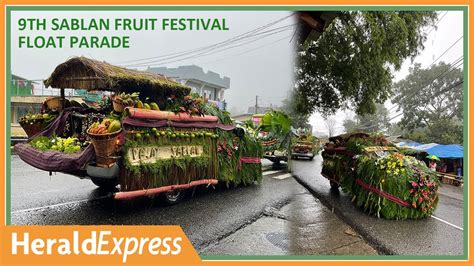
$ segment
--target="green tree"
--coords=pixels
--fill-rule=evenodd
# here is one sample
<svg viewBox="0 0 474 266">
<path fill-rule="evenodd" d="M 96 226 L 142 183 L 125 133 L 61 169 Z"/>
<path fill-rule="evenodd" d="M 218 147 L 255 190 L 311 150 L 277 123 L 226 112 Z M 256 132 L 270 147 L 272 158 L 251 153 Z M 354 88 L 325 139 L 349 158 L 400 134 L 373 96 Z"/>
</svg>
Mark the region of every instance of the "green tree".
<svg viewBox="0 0 474 266">
<path fill-rule="evenodd" d="M 298 52 L 296 72 L 295 100 L 298 112 L 310 114 L 316 110 L 326 116 L 334 113 L 341 107 L 355 106 L 355 112 L 360 115 L 374 113 L 376 109 L 376 103 L 385 103 L 391 92 L 392 70 L 399 70 L 405 58 L 414 58 L 424 48 L 423 43 L 426 39 L 424 28 L 432 25 L 436 19 L 436 12 L 412 11 L 347 11 L 336 17 L 317 41 L 309 43 L 306 47 Z"/>
<path fill-rule="evenodd" d="M 390 127 L 390 123 L 388 115 L 388 111 L 386 107 L 382 104 L 376 104 L 376 112 L 373 114 L 360 115 L 356 115 L 354 120 L 350 119 L 345 119 L 343 123 L 344 129 L 345 127 L 346 132 L 350 133 L 357 132 L 366 132 L 370 133 L 375 132 L 383 132 L 387 131 Z"/>
<path fill-rule="evenodd" d="M 304 114 L 296 111 L 295 101 L 289 100 L 293 97 L 290 97 L 290 99 L 283 99 L 282 104 L 281 110 L 287 114 L 291 119 L 293 128 L 310 128 L 312 127 L 308 124 L 309 120 L 310 114 Z"/>
<path fill-rule="evenodd" d="M 403 116 L 398 125 L 407 132 L 406 136 L 410 136 L 415 140 L 427 142 L 450 143 L 462 143 L 463 137 L 463 91 L 462 87 L 463 77 L 462 71 L 454 66 L 440 62 L 439 64 L 433 65 L 428 69 L 422 69 L 420 64 L 415 64 L 410 70 L 409 75 L 402 80 L 394 84 L 394 96 L 392 102 L 398 105 L 403 112 Z"/>
</svg>

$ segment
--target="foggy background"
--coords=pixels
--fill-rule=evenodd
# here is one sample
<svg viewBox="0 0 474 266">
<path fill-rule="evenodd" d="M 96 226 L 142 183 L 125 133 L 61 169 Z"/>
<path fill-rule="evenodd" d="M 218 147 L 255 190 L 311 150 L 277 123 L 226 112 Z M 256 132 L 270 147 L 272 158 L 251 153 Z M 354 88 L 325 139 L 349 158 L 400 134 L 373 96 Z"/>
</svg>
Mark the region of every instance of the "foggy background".
<svg viewBox="0 0 474 266">
<path fill-rule="evenodd" d="M 11 43 L 12 73 L 30 80 L 46 79 L 57 65 L 74 56 L 84 56 L 118 65 L 144 70 L 148 67 L 175 67 L 187 65 L 196 65 L 202 67 L 205 72 L 209 70 L 230 78 L 230 89 L 225 91 L 225 99 L 228 104 L 228 110 L 234 115 L 246 113 L 249 106 L 254 106 L 256 95 L 259 96 L 259 106 L 279 106 L 282 100 L 287 97 L 293 82 L 294 35 L 296 22 L 290 12 L 215 11 L 210 12 L 196 11 L 152 11 L 148 12 L 138 11 L 89 11 L 85 12 L 79 11 L 70 12 L 66 11 L 14 11 L 12 15 L 12 36 Z M 86 32 L 65 31 L 33 32 L 19 32 L 18 27 L 18 18 L 52 18 L 62 18 L 149 18 L 216 18 L 225 18 L 229 31 L 161 31 L 161 29 L 153 31 L 101 32 L 90 31 Z M 81 35 L 85 36 L 126 35 L 130 36 L 130 49 L 71 49 L 67 47 L 60 49 L 18 49 L 18 34 L 30 36 L 44 35 Z M 155 57 L 189 50 L 221 42 L 276 21 L 274 25 L 265 29 L 270 33 L 233 43 L 210 54 L 193 56 L 179 61 L 175 58 L 141 65 L 133 65 L 132 60 Z M 157 59 L 137 62 L 151 62 Z"/>
<path fill-rule="evenodd" d="M 35 11 L 14 11 L 12 15 L 12 36 L 11 43 L 12 73 L 31 80 L 46 79 L 56 66 L 71 57 L 81 55 L 123 66 L 143 70 L 149 67 L 175 67 L 187 65 L 198 65 L 206 71 L 210 70 L 230 78 L 230 89 L 225 91 L 225 99 L 232 115 L 246 113 L 248 108 L 255 105 L 255 99 L 258 94 L 258 106 L 281 106 L 281 101 L 286 98 L 293 85 L 293 78 L 295 30 L 295 20 L 291 12 L 258 11 L 188 11 L 184 12 L 170 11 L 124 11 L 76 11 L 72 12 L 58 11 L 39 12 Z M 20 17 L 41 18 L 114 18 L 118 17 L 135 18 L 151 17 L 156 18 L 180 17 L 189 18 L 225 18 L 230 31 L 160 31 L 108 32 L 104 35 L 130 35 L 130 49 L 72 49 L 68 48 L 58 49 L 18 49 L 18 29 L 17 22 Z M 400 71 L 394 73 L 394 82 L 401 80 L 408 74 L 409 67 L 416 63 L 421 63 L 423 67 L 428 67 L 436 58 L 441 57 L 436 63 L 442 61 L 449 63 L 463 55 L 463 13 L 459 11 L 438 11 L 439 21 L 435 29 L 427 28 L 428 38 L 424 44 L 425 48 L 413 62 L 409 59 L 405 60 Z M 165 60 L 153 59 L 138 62 L 157 61 L 148 64 L 136 65 L 138 59 L 151 58 L 190 50 L 222 42 L 269 24 L 275 23 L 266 29 L 274 33 L 237 42 L 211 53 L 200 55 L 191 54 L 190 58 Z M 327 136 L 328 132 L 320 114 L 316 113 L 310 117 L 314 135 Z M 354 113 L 349 110 L 339 110 L 336 115 L 335 135 L 345 132 L 342 124 L 344 119 L 353 117 Z M 43 32 L 42 35 L 93 35 L 102 36 L 104 32 Z M 22 32 L 22 35 L 34 36 L 40 34 L 35 32 Z M 393 105 L 388 101 L 384 104 L 390 110 Z M 395 116 L 399 113 L 391 111 L 390 116 Z M 443 55 L 442 52 L 454 45 Z M 398 117 L 394 122 L 402 118 Z"/>
</svg>

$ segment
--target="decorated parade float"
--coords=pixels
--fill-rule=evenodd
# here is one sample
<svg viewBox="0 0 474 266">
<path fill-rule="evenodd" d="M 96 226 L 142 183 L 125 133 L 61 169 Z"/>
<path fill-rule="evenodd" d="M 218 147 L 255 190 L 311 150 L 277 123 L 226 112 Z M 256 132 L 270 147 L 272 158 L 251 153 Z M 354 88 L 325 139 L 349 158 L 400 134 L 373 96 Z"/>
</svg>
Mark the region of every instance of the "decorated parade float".
<svg viewBox="0 0 474 266">
<path fill-rule="evenodd" d="M 428 217 L 434 212 L 438 202 L 438 190 L 439 182 L 434 172 L 428 169 L 425 163 L 410 155 L 404 153 L 382 136 L 378 135 L 370 135 L 363 133 L 347 134 L 330 138 L 323 151 L 323 162 L 322 175 L 329 180 L 332 188 L 337 189 L 340 185 L 344 191 L 352 195 L 354 204 L 369 214 L 388 219 L 416 219 Z"/>
<path fill-rule="evenodd" d="M 263 157 L 277 164 L 278 164 L 282 161 L 288 161 L 288 155 L 290 152 L 291 138 L 292 134 L 291 129 L 291 120 L 284 112 L 272 110 L 264 114 L 255 114 L 252 118 L 257 139 L 262 143 L 264 153 Z"/>
<path fill-rule="evenodd" d="M 318 138 L 309 134 L 301 134 L 303 135 L 295 136 L 292 140 L 291 155 L 292 159 L 306 158 L 311 160 L 319 153 L 320 147 L 320 142 Z"/>
<path fill-rule="evenodd" d="M 200 185 L 212 185 L 222 182 L 229 184 L 252 184 L 261 180 L 262 174 L 260 159 L 263 154 L 262 146 L 252 134 L 247 133 L 245 129 L 235 127 L 228 114 L 194 94 L 190 94 L 190 88 L 167 78 L 161 75 L 127 69 L 83 57 L 75 57 L 58 66 L 44 84 L 61 90 L 61 97 L 47 99 L 54 104 L 46 104 L 41 114 L 34 115 L 44 119 L 55 116 L 49 123 L 42 122 L 42 128 L 38 127 L 35 132 L 30 132 L 28 143 L 16 144 L 15 150 L 22 160 L 37 168 L 50 172 L 62 172 L 84 178 L 89 178 L 99 187 L 114 188 L 119 185 L 118 192 L 114 193 L 115 199 L 123 199 L 160 194 L 170 203 L 178 202 L 183 196 L 186 189 Z M 98 108 L 81 105 L 66 105 L 64 94 L 66 88 L 106 91 Z"/>
</svg>

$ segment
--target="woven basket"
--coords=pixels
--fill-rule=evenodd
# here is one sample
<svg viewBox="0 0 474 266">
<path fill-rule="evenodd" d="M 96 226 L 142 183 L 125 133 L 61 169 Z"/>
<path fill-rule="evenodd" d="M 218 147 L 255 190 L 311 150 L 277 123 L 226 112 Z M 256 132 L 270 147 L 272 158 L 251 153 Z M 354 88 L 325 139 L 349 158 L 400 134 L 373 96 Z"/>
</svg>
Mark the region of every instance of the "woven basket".
<svg viewBox="0 0 474 266">
<path fill-rule="evenodd" d="M 121 98 L 114 98 L 113 101 L 113 105 L 114 111 L 119 113 L 123 112 L 126 107 L 133 107 L 134 105 L 133 103 L 130 105 L 125 104 Z"/>
<path fill-rule="evenodd" d="M 126 106 L 124 105 L 123 101 L 116 99 L 114 99 L 113 102 L 113 107 L 114 111 L 119 113 L 123 112 Z"/>
<path fill-rule="evenodd" d="M 95 151 L 96 157 L 96 164 L 101 167 L 109 167 L 115 163 L 119 157 L 115 155 L 117 154 L 116 147 L 116 143 L 119 136 L 122 130 L 121 128 L 119 131 L 113 133 L 99 134 L 93 134 L 88 131 L 87 133 L 93 145 Z"/>
<path fill-rule="evenodd" d="M 23 128 L 29 138 L 35 135 L 40 132 L 45 128 L 47 124 L 44 123 L 44 120 L 40 119 L 35 123 L 31 124 L 25 123 L 20 122 L 21 127 Z"/>
<path fill-rule="evenodd" d="M 53 97 L 46 99 L 45 102 L 48 108 L 48 109 L 52 110 L 56 110 L 60 111 L 62 108 L 61 102 L 61 98 L 57 97 Z"/>
</svg>

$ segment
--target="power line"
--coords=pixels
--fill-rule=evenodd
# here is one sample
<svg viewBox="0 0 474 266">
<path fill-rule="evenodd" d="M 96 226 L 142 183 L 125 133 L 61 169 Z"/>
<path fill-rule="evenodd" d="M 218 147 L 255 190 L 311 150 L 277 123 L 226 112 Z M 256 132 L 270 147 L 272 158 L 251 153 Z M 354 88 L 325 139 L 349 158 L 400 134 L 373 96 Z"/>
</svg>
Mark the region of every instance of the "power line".
<svg viewBox="0 0 474 266">
<path fill-rule="evenodd" d="M 402 101 L 408 98 L 409 97 L 413 96 L 418 92 L 424 89 L 429 86 L 436 80 L 444 77 L 453 71 L 457 69 L 463 64 L 463 56 L 462 56 L 456 60 L 454 61 L 456 62 L 451 63 L 451 67 L 442 73 L 437 76 L 433 79 L 427 84 L 425 86 L 418 90 L 415 90 L 411 93 L 407 95 L 400 100 Z M 393 106 L 389 111 L 393 110 L 396 106 Z"/>
<path fill-rule="evenodd" d="M 156 60 L 144 63 L 140 63 L 128 65 L 125 66 L 130 67 L 154 66 L 172 63 L 182 61 L 188 59 L 192 59 L 198 57 L 205 56 L 219 52 L 243 46 L 244 45 L 255 42 L 268 37 L 291 29 L 295 25 L 287 25 L 283 27 L 276 31 L 269 31 L 268 33 L 260 35 L 256 35 L 251 39 L 232 46 L 227 46 L 232 43 L 227 44 L 220 49 L 214 50 L 204 50 L 196 54 L 192 54 L 186 57 L 178 56 L 174 57 L 183 57 L 178 59 L 167 61 L 166 60 L 170 58 L 160 60 Z"/>
<path fill-rule="evenodd" d="M 169 56 L 181 54 L 184 55 L 194 52 L 199 51 L 210 48 L 240 39 L 240 38 L 245 37 L 250 35 L 250 37 L 252 33 L 258 32 L 262 30 L 272 26 L 279 22 L 284 20 L 289 17 L 293 15 L 293 14 L 290 15 L 282 18 L 262 26 L 252 30 L 223 41 L 221 42 L 197 48 L 169 54 L 165 55 L 158 56 L 146 58 L 131 60 L 123 62 L 122 63 L 136 62 L 140 61 L 144 61 L 153 59 L 166 57 Z"/>
<path fill-rule="evenodd" d="M 463 37 L 463 35 L 460 35 L 462 36 L 458 39 L 449 47 L 437 58 L 429 65 L 426 69 L 430 68 L 433 64 L 443 56 L 445 55 L 447 51 L 448 51 L 458 43 Z M 462 60 L 463 56 L 462 56 L 456 60 L 454 61 Z M 394 109 L 395 106 L 389 110 L 389 112 Z M 433 81 L 439 77 L 439 76 L 432 80 Z M 450 64 L 458 64 L 456 63 L 458 62 L 454 63 L 454 62 Z M 430 84 L 426 85 L 429 86 L 429 85 Z M 416 94 L 416 91 L 415 92 Z"/>
<path fill-rule="evenodd" d="M 130 63 L 134 62 L 147 61 L 160 58 L 164 58 L 172 56 L 181 55 L 186 55 L 192 53 L 201 51 L 204 49 L 209 49 L 219 45 L 221 45 L 238 40 L 243 37 L 247 36 L 265 29 L 270 27 L 294 15 L 295 14 L 291 14 L 289 15 L 284 17 L 254 29 L 243 33 L 218 43 L 213 44 L 201 47 L 173 53 L 157 56 L 145 58 L 131 60 L 119 62 L 118 64 L 123 64 Z"/>
<path fill-rule="evenodd" d="M 290 25 L 286 25 L 281 27 L 266 31 L 251 35 L 246 36 L 237 40 L 221 45 L 213 47 L 214 49 L 219 48 L 225 47 L 236 42 L 242 41 L 248 38 L 249 40 L 238 45 L 231 46 L 230 48 L 235 47 L 256 41 L 287 30 L 297 24 L 292 24 Z M 196 51 L 192 53 L 188 53 L 174 56 L 165 58 L 160 60 L 147 61 L 147 62 L 131 64 L 124 66 L 141 66 L 150 65 L 156 63 L 162 62 L 169 59 L 182 57 L 187 54 L 192 54 L 198 52 L 198 54 L 185 57 L 188 58 L 193 57 L 197 55 L 205 54 L 214 52 L 217 50 L 202 49 L 202 51 Z M 223 49 L 218 50 L 219 51 Z"/>
<path fill-rule="evenodd" d="M 441 95 L 451 90 L 452 89 L 453 89 L 462 84 L 463 84 L 463 80 L 459 81 L 449 87 L 446 88 L 433 95 L 432 96 L 432 97 L 436 97 Z M 395 118 L 401 115 L 403 115 L 403 113 L 401 113 L 389 119 L 389 123 L 391 121 Z"/>
<path fill-rule="evenodd" d="M 413 96 L 420 91 L 429 86 L 436 80 L 444 77 L 453 71 L 459 68 L 463 63 L 463 59 L 462 57 L 459 59 L 455 61 L 458 61 L 454 63 L 453 61 L 452 65 L 453 64 L 450 68 L 433 79 L 430 83 L 430 84 L 425 85 L 424 87 L 418 90 L 415 89 L 413 92 L 403 97 L 401 100 L 402 101 L 412 96 Z M 395 105 L 397 105 L 401 106 L 399 104 L 395 104 L 394 106 L 389 109 L 389 114 L 391 114 L 398 111 L 393 111 L 393 110 L 398 107 Z"/>
<path fill-rule="evenodd" d="M 461 65 L 457 65 L 460 63 L 462 66 L 463 60 L 463 56 L 462 56 L 457 59 L 453 62 L 449 64 L 453 65 L 448 69 L 442 73 L 437 76 L 428 83 L 423 87 L 419 90 L 415 90 L 411 93 L 405 96 L 404 99 L 405 99 L 414 95 L 418 92 L 429 86 L 436 80 L 443 77 L 459 67 Z M 393 109 L 394 109 L 398 107 L 394 106 L 388 110 L 390 114 Z"/>
<path fill-rule="evenodd" d="M 405 101 L 410 97 L 417 93 L 418 92 L 431 85 L 432 85 L 432 81 L 433 82 L 439 78 L 445 76 L 459 67 L 463 62 L 459 63 L 461 64 L 455 65 L 453 66 L 433 79 L 430 84 L 428 84 L 422 88 L 413 92 L 401 99 L 400 103 Z M 441 91 L 434 95 L 432 97 L 436 97 L 456 87 L 461 84 L 463 84 L 463 81 L 461 80 L 449 87 Z M 378 125 L 374 124 L 371 124 L 373 125 L 369 125 L 357 129 L 369 129 L 374 127 Z M 390 118 L 389 118 L 388 122 L 389 122 L 398 117 L 404 114 L 402 112 Z M 395 106 L 389 110 L 389 116 L 393 112 L 390 112 L 390 110 L 394 108 Z M 462 62 L 462 56 L 460 59 L 461 59 Z M 459 58 L 458 60 L 455 61 L 459 61 Z"/>
<path fill-rule="evenodd" d="M 448 12 L 449 11 L 445 11 L 445 13 L 441 16 L 442 17 L 438 19 L 435 25 L 432 26 L 430 30 L 427 34 L 428 36 L 432 31 L 433 30 L 434 30 L 441 20 L 445 17 Z"/>
<path fill-rule="evenodd" d="M 463 35 L 458 39 L 449 47 L 437 58 L 430 64 L 427 68 L 431 67 L 433 64 L 443 56 L 462 39 L 463 39 Z"/>
<path fill-rule="evenodd" d="M 463 84 L 463 80 L 459 81 L 449 87 L 445 88 L 445 89 L 440 91 L 432 96 L 432 97 L 436 97 L 441 95 L 457 87 L 458 86 Z M 359 127 L 358 129 L 360 130 L 373 128 L 374 127 L 378 125 L 376 124 L 370 124 L 364 127 Z M 402 113 L 400 113 L 396 115 L 390 118 L 389 118 L 387 122 L 391 122 L 394 119 L 404 114 Z"/>
<path fill-rule="evenodd" d="M 222 58 L 215 60 L 205 62 L 201 63 L 204 64 L 216 62 L 224 60 L 237 56 L 249 53 L 250 52 L 272 45 L 273 45 L 279 42 L 280 41 L 290 38 L 292 35 L 290 35 L 283 38 L 281 38 L 271 42 L 264 45 L 259 46 L 252 49 L 247 50 L 243 52 L 231 55 L 227 57 Z"/>
</svg>

